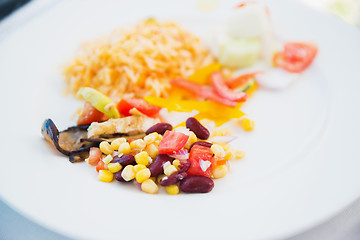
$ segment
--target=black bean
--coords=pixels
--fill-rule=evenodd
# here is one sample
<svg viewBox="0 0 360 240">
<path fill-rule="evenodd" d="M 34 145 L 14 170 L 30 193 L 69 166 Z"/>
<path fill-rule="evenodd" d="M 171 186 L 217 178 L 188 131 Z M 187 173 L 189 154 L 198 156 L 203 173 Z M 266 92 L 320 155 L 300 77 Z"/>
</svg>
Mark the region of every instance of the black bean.
<svg viewBox="0 0 360 240">
<path fill-rule="evenodd" d="M 172 126 L 171 124 L 167 123 L 158 123 L 156 124 L 151 127 L 146 131 L 146 135 L 147 135 L 153 132 L 157 132 L 158 134 L 162 134 L 162 136 L 165 132 L 167 130 L 171 131 L 173 127 Z"/>
<path fill-rule="evenodd" d="M 210 134 L 207 128 L 204 127 L 196 118 L 192 117 L 191 117 L 186 120 L 186 127 L 195 133 L 196 136 L 200 139 L 205 140 L 209 138 Z"/>
<path fill-rule="evenodd" d="M 187 177 L 181 181 L 180 186 L 180 190 L 187 193 L 205 193 L 209 192 L 213 189 L 214 185 L 214 184 L 213 180 L 205 176 L 199 175 L 192 175 Z"/>
<path fill-rule="evenodd" d="M 163 168 L 163 164 L 168 161 L 172 162 L 173 158 L 172 158 L 166 154 L 158 154 L 154 162 L 150 165 L 149 169 L 151 173 L 151 177 L 156 177 L 162 173 L 164 169 Z"/>
<path fill-rule="evenodd" d="M 115 163 L 119 163 L 124 167 L 131 164 L 135 163 L 135 159 L 133 155 L 129 154 L 125 154 L 120 157 L 116 157 L 110 162 Z"/>
</svg>

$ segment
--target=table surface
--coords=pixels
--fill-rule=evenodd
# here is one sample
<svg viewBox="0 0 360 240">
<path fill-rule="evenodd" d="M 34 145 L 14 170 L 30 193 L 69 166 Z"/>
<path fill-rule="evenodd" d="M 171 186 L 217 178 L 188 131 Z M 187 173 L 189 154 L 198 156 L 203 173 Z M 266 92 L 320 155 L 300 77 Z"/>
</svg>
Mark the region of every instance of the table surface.
<svg viewBox="0 0 360 240">
<path fill-rule="evenodd" d="M 287 240 L 316 240 L 320 239 L 333 240 L 360 240 L 360 198 L 342 212 L 324 223 L 296 236 L 290 238 Z M 4 202 L 0 200 L 0 239 L 7 240 L 17 239 L 38 240 L 48 239 L 57 240 L 71 240 L 67 237 L 54 232 L 41 226 L 12 209 Z M 53 4 L 60 0 L 35 0 L 26 5 L 0 22 L 0 40 L 10 31 L 20 25 L 26 20 L 30 19 L 40 12 L 50 8 Z M 356 26 L 360 29 L 360 26 Z"/>
</svg>

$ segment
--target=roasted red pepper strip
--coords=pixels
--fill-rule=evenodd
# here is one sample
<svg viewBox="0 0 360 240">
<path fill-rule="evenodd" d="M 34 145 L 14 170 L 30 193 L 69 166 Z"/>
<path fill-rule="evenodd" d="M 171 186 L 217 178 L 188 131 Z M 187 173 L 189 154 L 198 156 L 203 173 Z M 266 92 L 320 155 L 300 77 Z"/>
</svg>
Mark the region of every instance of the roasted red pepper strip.
<svg viewBox="0 0 360 240">
<path fill-rule="evenodd" d="M 263 73 L 263 71 L 256 71 L 258 72 L 253 72 L 244 74 L 237 77 L 226 80 L 226 84 L 231 88 L 235 88 L 248 82 L 250 78 L 253 78 L 256 74 Z"/>
<path fill-rule="evenodd" d="M 236 92 L 230 89 L 226 84 L 220 71 L 216 71 L 211 74 L 211 83 L 216 93 L 222 97 L 230 100 L 233 101 L 243 102 L 246 101 L 248 94 L 244 92 Z"/>
<path fill-rule="evenodd" d="M 172 79 L 171 82 L 172 85 L 185 89 L 197 95 L 197 96 L 212 100 L 223 104 L 228 106 L 235 107 L 237 103 L 228 99 L 222 97 L 216 94 L 216 92 L 212 89 L 197 83 L 192 82 L 182 79 Z"/>
</svg>

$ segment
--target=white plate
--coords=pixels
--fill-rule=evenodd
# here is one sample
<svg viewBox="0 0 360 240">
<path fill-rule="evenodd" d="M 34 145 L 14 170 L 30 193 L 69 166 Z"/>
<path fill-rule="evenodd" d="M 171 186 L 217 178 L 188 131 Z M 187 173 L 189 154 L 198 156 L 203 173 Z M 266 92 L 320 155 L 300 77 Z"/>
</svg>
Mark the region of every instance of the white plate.
<svg viewBox="0 0 360 240">
<path fill-rule="evenodd" d="M 321 49 L 315 62 L 302 78 L 285 91 L 277 92 L 257 91 L 245 106 L 243 110 L 256 120 L 256 131 L 249 133 L 238 131 L 239 139 L 234 145 L 247 151 L 246 159 L 231 163 L 231 172 L 224 178 L 216 181 L 214 190 L 208 194 L 182 194 L 174 197 L 163 193 L 155 195 L 144 194 L 134 187 L 118 183 L 107 184 L 98 181 L 96 171 L 85 163 L 72 164 L 46 144 L 39 131 L 43 119 L 51 117 L 61 130 L 73 123 L 70 116 L 81 103 L 62 95 L 61 64 L 71 57 L 80 43 L 106 33 L 119 26 L 130 24 L 149 16 L 177 21 L 190 30 L 202 36 L 209 22 L 216 22 L 218 18 L 224 17 L 235 3 L 223 0 L 216 12 L 201 12 L 193 0 L 181 1 L 145 1 L 89 1 L 85 3 L 78 1 L 64 1 L 15 30 L 0 42 L 0 67 L 2 115 L 1 122 L 0 197 L 24 215 L 53 230 L 74 238 L 91 239 L 119 238 L 132 237 L 150 239 L 170 237 L 174 239 L 194 238 L 221 239 L 225 238 L 260 239 L 284 238 L 308 229 L 334 215 L 360 195 L 360 164 L 357 151 L 359 144 L 360 129 L 359 98 L 358 90 L 360 86 L 360 33 L 336 19 L 310 10 L 289 1 L 267 1 L 276 30 L 287 40 L 315 41 Z"/>
</svg>

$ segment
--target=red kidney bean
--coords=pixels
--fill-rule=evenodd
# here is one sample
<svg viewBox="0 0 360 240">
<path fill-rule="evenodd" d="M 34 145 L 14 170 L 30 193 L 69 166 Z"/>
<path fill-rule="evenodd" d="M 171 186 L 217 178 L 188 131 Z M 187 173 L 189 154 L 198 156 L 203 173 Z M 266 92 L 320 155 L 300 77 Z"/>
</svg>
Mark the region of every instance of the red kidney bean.
<svg viewBox="0 0 360 240">
<path fill-rule="evenodd" d="M 183 172 L 176 172 L 174 173 L 160 181 L 160 185 L 163 186 L 169 186 L 177 183 L 178 182 L 183 180 L 187 175 L 187 173 Z"/>
<path fill-rule="evenodd" d="M 191 165 L 191 161 L 188 159 L 185 161 L 181 161 L 180 165 L 179 166 L 180 170 L 178 172 L 180 173 L 188 171 L 188 169 L 189 169 Z"/>
<path fill-rule="evenodd" d="M 124 167 L 131 164 L 135 163 L 135 159 L 133 155 L 129 154 L 126 154 L 119 157 L 118 156 L 114 158 L 111 162 L 114 163 L 119 163 Z"/>
<path fill-rule="evenodd" d="M 173 158 L 172 158 L 166 154 L 158 154 L 154 162 L 150 165 L 149 169 L 151 173 L 151 177 L 156 177 L 162 173 L 163 171 L 163 164 L 168 161 L 172 162 Z"/>
<path fill-rule="evenodd" d="M 171 124 L 167 123 L 158 123 L 156 124 L 151 127 L 146 131 L 146 135 L 147 135 L 153 132 L 157 132 L 158 134 L 162 134 L 162 136 L 165 132 L 167 130 L 171 131 L 173 127 L 172 126 Z"/>
<path fill-rule="evenodd" d="M 214 185 L 214 184 L 213 180 L 205 176 L 199 175 L 190 175 L 192 176 L 188 176 L 180 182 L 180 190 L 187 193 L 205 193 L 209 192 L 213 189 Z"/>
<path fill-rule="evenodd" d="M 210 134 L 207 128 L 204 127 L 196 118 L 192 117 L 191 117 L 186 120 L 186 127 L 195 133 L 196 136 L 200 139 L 205 140 L 209 138 Z"/>
<path fill-rule="evenodd" d="M 116 180 L 122 182 L 126 182 L 121 175 L 123 171 L 123 169 L 121 170 L 115 174 L 115 176 Z"/>
<path fill-rule="evenodd" d="M 211 148 L 212 144 L 213 143 L 201 141 L 196 141 L 198 142 L 193 143 L 190 147 L 188 151 L 190 152 L 192 147 L 196 145 L 200 145 L 206 147 Z"/>
</svg>

